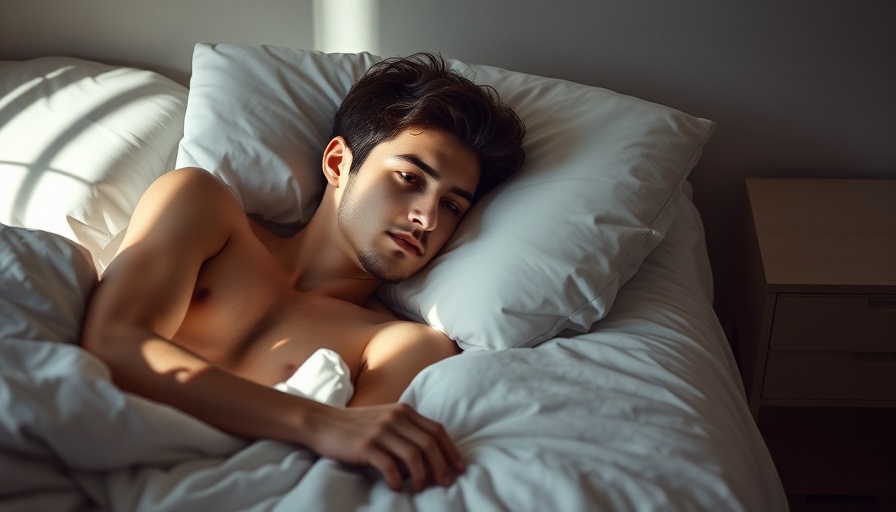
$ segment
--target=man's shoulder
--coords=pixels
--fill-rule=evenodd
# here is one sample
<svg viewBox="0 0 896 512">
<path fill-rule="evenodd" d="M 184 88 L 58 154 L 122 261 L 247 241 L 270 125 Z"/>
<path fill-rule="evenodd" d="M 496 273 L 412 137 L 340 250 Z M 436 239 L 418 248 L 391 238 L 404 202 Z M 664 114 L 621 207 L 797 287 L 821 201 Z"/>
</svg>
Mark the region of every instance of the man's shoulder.
<svg viewBox="0 0 896 512">
<path fill-rule="evenodd" d="M 178 195 L 183 199 L 193 199 L 226 202 L 239 205 L 237 198 L 232 189 L 219 177 L 204 169 L 193 167 L 186 167 L 171 171 L 159 177 L 158 182 L 164 182 L 164 190 Z"/>
<path fill-rule="evenodd" d="M 237 217 L 245 217 L 242 207 L 231 189 L 218 177 L 203 169 L 190 167 L 177 169 L 166 173 L 156 180 L 144 196 L 151 210 L 165 209 L 187 221 L 191 218 L 216 224 L 225 224 Z"/>
<path fill-rule="evenodd" d="M 124 244 L 129 245 L 138 241 L 175 250 L 179 245 L 196 246 L 204 241 L 217 246 L 220 241 L 226 241 L 232 234 L 240 219 L 246 218 L 239 203 L 230 190 L 221 180 L 207 171 L 196 168 L 183 168 L 168 172 L 157 179 L 143 195 L 130 220 L 127 237 Z"/>
<path fill-rule="evenodd" d="M 361 367 L 358 377 L 353 405 L 368 405 L 396 401 L 414 378 L 422 369 L 441 360 L 460 353 L 457 345 L 444 334 L 427 325 L 408 321 L 396 321 L 380 325 L 376 333 L 368 343 L 362 356 Z"/>
</svg>

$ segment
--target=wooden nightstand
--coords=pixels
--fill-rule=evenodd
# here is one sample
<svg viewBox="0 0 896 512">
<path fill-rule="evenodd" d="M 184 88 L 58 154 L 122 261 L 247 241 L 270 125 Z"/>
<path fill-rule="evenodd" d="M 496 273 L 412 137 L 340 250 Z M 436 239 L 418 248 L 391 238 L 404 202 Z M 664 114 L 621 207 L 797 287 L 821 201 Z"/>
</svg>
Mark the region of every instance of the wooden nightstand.
<svg viewBox="0 0 896 512">
<path fill-rule="evenodd" d="M 748 179 L 745 221 L 734 284 L 734 339 L 751 410 L 758 422 L 789 494 L 887 495 L 896 493 L 896 180 Z"/>
</svg>

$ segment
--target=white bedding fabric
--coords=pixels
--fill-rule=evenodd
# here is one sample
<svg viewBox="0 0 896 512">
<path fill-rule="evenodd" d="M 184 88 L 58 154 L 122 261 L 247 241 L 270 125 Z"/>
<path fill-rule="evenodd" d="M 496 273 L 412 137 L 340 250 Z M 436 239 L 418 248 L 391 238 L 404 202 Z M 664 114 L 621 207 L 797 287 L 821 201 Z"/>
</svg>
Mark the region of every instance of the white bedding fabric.
<svg viewBox="0 0 896 512">
<path fill-rule="evenodd" d="M 0 224 L 41 229 L 60 234 L 83 245 L 95 255 L 127 225 L 131 213 L 144 190 L 157 178 L 174 165 L 177 144 L 182 136 L 188 89 L 157 73 L 68 57 L 55 56 L 23 61 L 0 61 Z"/>
<path fill-rule="evenodd" d="M 416 378 L 402 398 L 424 414 L 444 423 L 468 461 L 469 469 L 451 488 L 431 488 L 417 494 L 392 492 L 375 473 L 320 459 L 302 448 L 269 441 L 248 442 L 223 433 L 170 408 L 122 392 L 111 383 L 106 366 L 71 343 L 78 334 L 72 323 L 53 319 L 77 317 L 95 279 L 91 265 L 45 233 L 0 229 L 0 348 L 0 508 L 4 510 L 374 510 L 378 511 L 605 510 L 661 510 L 766 511 L 787 510 L 785 498 L 771 459 L 747 409 L 734 362 L 708 298 L 711 289 L 701 223 L 692 202 L 682 196 L 679 215 L 665 239 L 621 292 L 610 314 L 588 334 L 552 340 L 535 348 L 466 353 L 433 365 Z M 34 302 L 57 308 L 60 313 L 26 318 L 16 316 Z M 50 323 L 48 329 L 23 329 L 34 321 Z M 43 275 L 55 276 L 42 285 Z"/>
</svg>

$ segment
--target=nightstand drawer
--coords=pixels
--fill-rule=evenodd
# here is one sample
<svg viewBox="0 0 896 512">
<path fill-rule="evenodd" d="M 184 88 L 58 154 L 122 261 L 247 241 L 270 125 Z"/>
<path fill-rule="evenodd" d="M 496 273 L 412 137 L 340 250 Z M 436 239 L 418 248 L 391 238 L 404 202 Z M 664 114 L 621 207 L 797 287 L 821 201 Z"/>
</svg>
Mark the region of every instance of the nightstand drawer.
<svg viewBox="0 0 896 512">
<path fill-rule="evenodd" d="M 896 352 L 841 352 L 769 351 L 762 393 L 762 398 L 775 399 L 868 400 L 896 400 Z"/>
<path fill-rule="evenodd" d="M 888 295 L 877 296 L 780 294 L 777 298 L 769 348 L 773 350 L 871 352 L 896 352 L 896 296 Z"/>
</svg>

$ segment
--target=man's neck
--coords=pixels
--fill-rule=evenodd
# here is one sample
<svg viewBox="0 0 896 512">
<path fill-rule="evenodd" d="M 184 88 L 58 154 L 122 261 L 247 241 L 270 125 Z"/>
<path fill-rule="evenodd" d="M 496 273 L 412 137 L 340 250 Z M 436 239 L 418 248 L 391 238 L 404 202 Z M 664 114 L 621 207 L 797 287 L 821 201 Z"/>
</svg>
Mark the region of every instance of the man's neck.
<svg viewBox="0 0 896 512">
<path fill-rule="evenodd" d="M 296 290 L 332 297 L 362 306 L 374 293 L 382 281 L 373 277 L 361 268 L 352 252 L 342 249 L 334 240 L 330 230 L 320 218 L 313 218 L 306 227 L 291 237 L 283 239 L 267 246 L 277 256 L 293 278 Z"/>
</svg>

